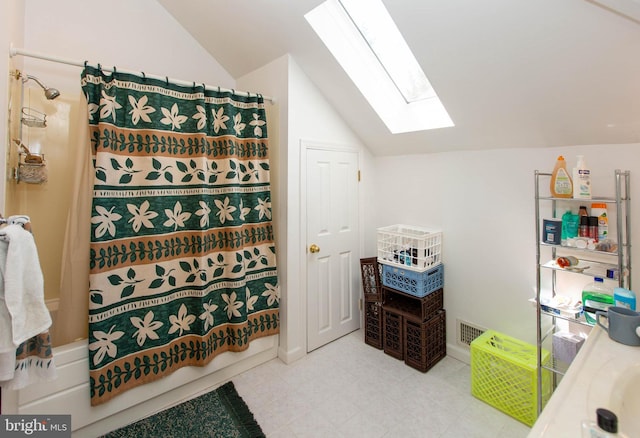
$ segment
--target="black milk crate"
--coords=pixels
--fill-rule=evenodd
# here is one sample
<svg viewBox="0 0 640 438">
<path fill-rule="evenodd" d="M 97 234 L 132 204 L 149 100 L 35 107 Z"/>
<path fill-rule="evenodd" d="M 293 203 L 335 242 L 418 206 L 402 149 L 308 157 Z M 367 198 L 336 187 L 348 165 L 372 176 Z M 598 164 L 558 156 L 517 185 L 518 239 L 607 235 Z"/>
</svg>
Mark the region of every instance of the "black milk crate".
<svg viewBox="0 0 640 438">
<path fill-rule="evenodd" d="M 444 283 L 444 266 L 441 264 L 434 268 L 423 272 L 417 272 L 410 270 L 392 266 L 383 265 L 382 284 L 390 288 L 398 290 L 417 297 L 423 297 L 443 287 Z"/>
<path fill-rule="evenodd" d="M 446 356 L 446 313 L 444 309 L 440 309 L 435 315 L 426 322 L 422 322 L 409 318 L 405 318 L 404 323 L 404 329 L 405 351 L 404 356 L 405 364 L 423 372 L 427 371 L 443 358 Z"/>
<path fill-rule="evenodd" d="M 373 301 L 365 300 L 364 304 L 365 308 L 365 343 L 378 349 L 383 349 L 383 316 L 382 303 L 379 301 Z"/>
<path fill-rule="evenodd" d="M 383 351 L 391 356 L 401 360 L 404 358 L 404 329 L 403 325 L 404 319 L 403 315 L 393 309 L 389 309 L 383 305 Z"/>
<path fill-rule="evenodd" d="M 382 265 L 378 264 L 377 257 L 373 257 L 369 258 L 364 258 L 360 259 L 361 275 L 364 296 L 366 300 L 374 301 L 382 301 L 381 292 L 381 286 L 382 288 L 381 277 Z"/>
<path fill-rule="evenodd" d="M 388 308 L 392 308 L 399 312 L 406 314 L 407 317 L 416 319 L 420 321 L 425 321 L 435 315 L 439 310 L 443 308 L 443 297 L 444 293 L 442 288 L 435 291 L 423 297 L 416 297 L 394 289 L 383 287 L 383 302 Z"/>
</svg>

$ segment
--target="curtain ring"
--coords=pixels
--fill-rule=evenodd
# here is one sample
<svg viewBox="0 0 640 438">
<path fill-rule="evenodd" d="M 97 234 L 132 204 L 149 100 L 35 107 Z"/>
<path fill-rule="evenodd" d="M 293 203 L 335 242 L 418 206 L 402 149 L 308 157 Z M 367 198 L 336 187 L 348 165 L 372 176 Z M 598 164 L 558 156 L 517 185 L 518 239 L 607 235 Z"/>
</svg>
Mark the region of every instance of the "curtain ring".
<svg viewBox="0 0 640 438">
<path fill-rule="evenodd" d="M 100 70 L 102 73 L 102 68 L 100 63 L 97 64 L 98 70 Z"/>
<path fill-rule="evenodd" d="M 195 81 L 193 81 L 193 85 L 192 88 L 195 92 L 196 85 Z"/>
<path fill-rule="evenodd" d="M 143 81 L 147 82 L 146 81 L 146 75 L 142 70 L 141 74 L 142 72 Z"/>
<path fill-rule="evenodd" d="M 117 70 L 115 66 L 113 66 L 113 74 L 116 74 L 117 72 Z"/>
<path fill-rule="evenodd" d="M 166 82 L 167 87 L 169 84 L 168 76 L 165 76 Z"/>
<path fill-rule="evenodd" d="M 84 68 L 86 68 L 88 63 L 88 62 L 86 59 L 84 62 Z"/>
</svg>

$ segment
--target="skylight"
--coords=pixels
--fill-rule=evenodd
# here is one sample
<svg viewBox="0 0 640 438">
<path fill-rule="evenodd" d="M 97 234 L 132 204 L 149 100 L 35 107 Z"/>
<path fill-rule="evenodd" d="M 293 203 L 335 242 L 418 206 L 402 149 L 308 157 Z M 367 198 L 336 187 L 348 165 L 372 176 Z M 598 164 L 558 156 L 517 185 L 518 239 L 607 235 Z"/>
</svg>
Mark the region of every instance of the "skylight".
<svg viewBox="0 0 640 438">
<path fill-rule="evenodd" d="M 375 1 L 366 3 L 358 0 L 339 0 L 339 2 L 363 37 L 378 60 L 407 102 L 412 102 L 433 97 L 435 94 L 427 78 L 389 14 L 381 2 Z"/>
<path fill-rule="evenodd" d="M 453 123 L 407 44 L 384 6 L 380 0 L 328 0 L 304 16 L 308 22 L 387 126 L 392 133 L 408 132 L 454 126 Z"/>
</svg>

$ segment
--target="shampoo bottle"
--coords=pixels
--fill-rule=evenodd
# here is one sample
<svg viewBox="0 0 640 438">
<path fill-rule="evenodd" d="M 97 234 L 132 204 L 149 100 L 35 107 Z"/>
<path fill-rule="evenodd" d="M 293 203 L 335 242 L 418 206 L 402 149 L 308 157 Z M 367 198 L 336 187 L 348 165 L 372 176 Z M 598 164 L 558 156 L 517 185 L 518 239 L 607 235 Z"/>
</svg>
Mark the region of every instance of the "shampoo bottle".
<svg viewBox="0 0 640 438">
<path fill-rule="evenodd" d="M 563 156 L 561 154 L 557 159 L 551 178 L 550 187 L 550 192 L 552 197 L 565 198 L 571 198 L 573 194 L 573 187 L 571 178 L 566 167 L 566 162 Z"/>
<path fill-rule="evenodd" d="M 591 188 L 591 177 L 590 170 L 585 163 L 584 156 L 578 154 L 577 159 L 577 164 L 575 168 L 573 168 L 573 198 L 582 199 L 592 199 Z"/>
</svg>

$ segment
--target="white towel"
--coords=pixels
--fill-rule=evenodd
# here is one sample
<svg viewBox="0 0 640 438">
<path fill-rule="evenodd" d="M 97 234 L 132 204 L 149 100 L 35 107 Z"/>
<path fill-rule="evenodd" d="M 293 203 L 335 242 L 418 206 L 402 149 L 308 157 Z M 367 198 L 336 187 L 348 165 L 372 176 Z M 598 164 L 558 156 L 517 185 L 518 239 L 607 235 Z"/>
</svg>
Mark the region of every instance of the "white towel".
<svg viewBox="0 0 640 438">
<path fill-rule="evenodd" d="M 10 380 L 14 378 L 16 365 L 16 353 L 15 349 L 12 351 L 4 353 L 0 353 L 0 386 L 3 386 L 1 382 Z"/>
<path fill-rule="evenodd" d="M 4 269 L 6 262 L 6 258 L 9 242 L 5 235 L 5 238 L 0 238 L 0 375 L 4 374 L 1 370 L 9 366 L 6 362 L 5 352 L 15 355 L 16 346 L 13 343 L 11 320 L 11 316 L 6 305 L 4 285 Z"/>
<path fill-rule="evenodd" d="M 31 338 L 19 346 L 17 350 L 12 353 L 6 353 L 0 354 L 0 387 L 8 389 L 20 389 L 32 384 L 51 381 L 57 378 L 57 371 L 52 353 L 52 347 L 49 332 L 44 332 L 35 337 Z"/>
<path fill-rule="evenodd" d="M 34 239 L 32 234 L 19 225 L 11 224 L 0 230 L 8 239 L 8 245 L 5 263 L 0 266 L 4 279 L 4 296 L 5 304 L 10 316 L 10 324 L 14 349 L 28 339 L 48 330 L 52 322 L 50 315 L 44 301 L 44 282 Z"/>
</svg>

